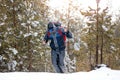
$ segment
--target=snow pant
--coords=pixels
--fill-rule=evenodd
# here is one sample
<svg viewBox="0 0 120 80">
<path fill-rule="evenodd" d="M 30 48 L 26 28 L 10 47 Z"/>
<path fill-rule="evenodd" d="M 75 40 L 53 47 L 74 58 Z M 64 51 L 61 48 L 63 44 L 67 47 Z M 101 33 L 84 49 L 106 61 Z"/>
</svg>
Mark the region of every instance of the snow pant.
<svg viewBox="0 0 120 80">
<path fill-rule="evenodd" d="M 59 51 L 52 50 L 51 52 L 51 56 L 52 62 L 54 68 L 57 73 L 64 73 L 65 71 L 64 60 L 65 54 L 65 50 Z"/>
</svg>

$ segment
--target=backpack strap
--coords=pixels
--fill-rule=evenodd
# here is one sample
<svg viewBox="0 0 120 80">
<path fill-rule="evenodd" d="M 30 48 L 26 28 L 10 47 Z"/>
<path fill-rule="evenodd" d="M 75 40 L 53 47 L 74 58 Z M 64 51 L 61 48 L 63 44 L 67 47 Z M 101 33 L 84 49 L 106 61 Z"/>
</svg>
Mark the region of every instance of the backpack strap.
<svg viewBox="0 0 120 80">
<path fill-rule="evenodd" d="M 63 35 L 61 30 L 59 28 L 58 33 L 61 35 Z"/>
<path fill-rule="evenodd" d="M 59 47 L 58 44 L 56 37 L 56 27 L 53 23 L 54 28 L 53 26 L 53 33 L 52 33 L 54 44 L 57 49 L 56 49 L 57 51 Z"/>
<path fill-rule="evenodd" d="M 48 38 L 50 36 L 50 32 L 48 30 L 47 34 Z"/>
<path fill-rule="evenodd" d="M 65 34 L 64 36 L 60 28 L 58 31 L 59 34 L 63 36 L 64 42 L 66 41 L 66 36 Z"/>
<path fill-rule="evenodd" d="M 66 35 L 63 35 L 63 34 L 61 29 L 58 29 L 57 32 L 62 36 L 63 36 L 64 42 L 66 41 Z M 48 37 L 52 34 L 48 31 L 47 34 Z"/>
</svg>

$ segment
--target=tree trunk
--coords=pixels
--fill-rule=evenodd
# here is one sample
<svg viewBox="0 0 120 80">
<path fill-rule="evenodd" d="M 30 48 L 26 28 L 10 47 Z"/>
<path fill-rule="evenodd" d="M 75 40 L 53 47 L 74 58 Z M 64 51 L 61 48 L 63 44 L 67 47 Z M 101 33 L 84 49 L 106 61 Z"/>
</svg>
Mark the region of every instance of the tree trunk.
<svg viewBox="0 0 120 80">
<path fill-rule="evenodd" d="M 104 38 L 103 29 L 100 30 L 102 30 L 101 33 L 101 55 L 100 62 L 102 65 L 103 61 L 103 40 Z M 102 16 L 102 24 L 103 22 L 103 14 Z M 102 27 L 102 26 L 101 25 L 101 27 Z"/>
<path fill-rule="evenodd" d="M 32 54 L 30 48 L 31 48 L 30 43 L 30 37 L 28 35 L 28 53 L 29 61 L 28 66 L 29 64 L 28 68 L 30 72 L 32 69 Z M 29 34 L 30 30 L 28 25 L 27 33 Z"/>
<path fill-rule="evenodd" d="M 101 55 L 100 62 L 102 65 L 103 61 L 103 30 L 102 32 L 102 37 L 101 41 L 102 39 L 101 46 Z"/>
<path fill-rule="evenodd" d="M 17 30 L 16 20 L 16 16 L 15 7 L 15 2 L 13 2 L 13 12 L 12 10 L 13 16 L 13 28 L 14 26 Z M 17 48 L 17 46 L 14 40 L 14 47 Z M 16 33 L 14 29 L 14 35 Z"/>
<path fill-rule="evenodd" d="M 97 33 L 96 31 L 96 66 L 98 63 L 98 48 L 99 50 L 98 41 L 98 2 L 97 5 L 97 18 L 96 29 Z"/>
</svg>

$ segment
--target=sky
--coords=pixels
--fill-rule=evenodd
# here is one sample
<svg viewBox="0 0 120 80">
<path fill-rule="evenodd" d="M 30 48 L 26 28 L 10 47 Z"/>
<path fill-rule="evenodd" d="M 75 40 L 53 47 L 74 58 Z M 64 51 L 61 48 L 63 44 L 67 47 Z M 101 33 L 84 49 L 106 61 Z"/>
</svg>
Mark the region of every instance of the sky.
<svg viewBox="0 0 120 80">
<path fill-rule="evenodd" d="M 100 8 L 103 9 L 104 9 L 109 6 L 109 14 L 112 14 L 113 18 L 112 16 L 112 19 L 114 22 L 116 20 L 116 16 L 120 14 L 120 7 L 119 0 L 100 0 L 99 5 Z M 50 0 L 50 2 L 48 4 L 52 9 L 57 10 L 58 10 L 62 13 L 67 13 L 68 9 L 68 5 L 70 0 Z M 91 8 L 96 9 L 97 5 L 96 7 L 96 0 L 73 0 L 75 1 L 71 4 L 81 5 L 78 7 L 83 10 L 87 10 L 89 5 L 91 7 L 93 7 Z M 82 16 L 77 14 L 79 14 L 79 11 L 74 12 L 75 15 L 82 17 Z M 54 20 L 53 17 L 52 19 Z"/>
<path fill-rule="evenodd" d="M 100 0 L 99 5 L 102 9 L 103 8 L 107 5 L 112 5 L 111 8 L 112 11 L 116 11 L 116 10 L 120 9 L 120 7 L 119 0 Z M 53 8 L 58 8 L 56 9 L 60 8 L 59 9 L 64 6 L 64 7 L 68 7 L 68 0 L 58 0 L 60 1 L 56 0 L 50 0 L 49 5 Z M 74 3 L 81 4 L 83 8 L 88 8 L 86 7 L 90 6 L 94 8 L 96 8 L 96 0 L 88 0 L 90 1 L 86 0 L 74 0 Z"/>
<path fill-rule="evenodd" d="M 4 73 L 0 73 L 0 80 L 120 80 L 120 70 L 113 70 L 109 68 L 105 67 L 101 67 L 101 68 L 87 72 L 82 72 L 70 73 L 66 73 L 62 74 L 56 73 L 40 72 L 14 72 Z"/>
</svg>

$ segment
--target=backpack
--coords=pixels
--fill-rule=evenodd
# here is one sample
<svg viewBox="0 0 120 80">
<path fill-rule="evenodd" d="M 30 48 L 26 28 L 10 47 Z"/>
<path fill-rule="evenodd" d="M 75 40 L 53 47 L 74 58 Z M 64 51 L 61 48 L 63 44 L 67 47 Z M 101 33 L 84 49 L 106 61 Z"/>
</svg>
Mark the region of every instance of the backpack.
<svg viewBox="0 0 120 80">
<path fill-rule="evenodd" d="M 56 37 L 62 36 L 65 44 L 66 40 L 66 38 L 65 34 L 63 34 L 64 29 L 60 27 L 56 27 L 53 23 L 53 28 L 49 29 L 47 33 L 48 38 L 49 37 L 52 37 L 54 41 L 55 46 L 57 49 L 58 45 Z"/>
<path fill-rule="evenodd" d="M 60 28 L 56 29 L 58 30 L 54 29 L 55 31 L 51 30 L 53 29 L 50 30 L 48 30 L 47 34 L 49 38 L 51 34 L 54 33 L 56 34 L 56 32 L 60 35 L 63 36 L 64 42 L 66 41 L 66 35 L 65 35 L 62 33 L 63 29 L 64 28 Z"/>
</svg>

